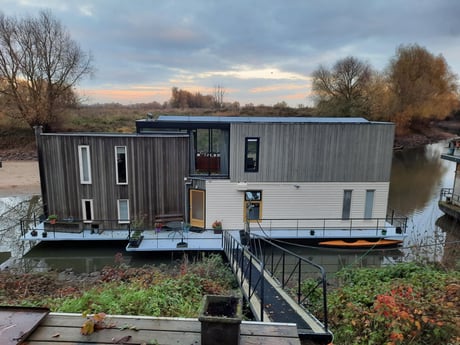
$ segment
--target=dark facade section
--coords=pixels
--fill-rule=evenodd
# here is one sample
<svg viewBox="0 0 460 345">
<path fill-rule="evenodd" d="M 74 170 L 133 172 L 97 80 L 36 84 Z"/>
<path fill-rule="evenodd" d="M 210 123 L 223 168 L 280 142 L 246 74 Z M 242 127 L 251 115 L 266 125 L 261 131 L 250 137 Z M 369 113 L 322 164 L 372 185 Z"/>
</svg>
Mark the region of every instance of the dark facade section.
<svg viewBox="0 0 460 345">
<path fill-rule="evenodd" d="M 149 135 L 65 134 L 41 134 L 38 139 L 38 146 L 43 168 L 41 179 L 46 187 L 44 199 L 47 204 L 45 208 L 49 214 L 57 214 L 60 219 L 82 220 L 92 204 L 91 218 L 95 220 L 119 220 L 119 200 L 128 200 L 129 210 L 129 221 L 136 222 L 142 221 L 145 226 L 152 225 L 156 215 L 172 213 L 184 213 L 184 179 L 187 175 L 189 158 L 188 135 Z M 81 160 L 79 156 L 79 146 L 84 146 L 89 153 L 90 183 L 81 183 Z M 117 163 L 116 147 L 122 147 L 118 152 L 126 153 L 126 177 L 120 178 L 117 174 L 122 173 L 123 164 Z M 116 228 L 118 222 L 114 221 L 112 227 Z M 84 200 L 88 200 L 85 205 Z"/>
<path fill-rule="evenodd" d="M 233 182 L 245 181 L 250 182 L 385 182 L 390 180 L 394 125 L 390 123 L 365 122 L 361 123 L 343 123 L 335 122 L 313 123 L 231 123 L 230 140 L 232 147 L 230 161 L 230 177 Z M 245 167 L 245 144 L 247 138 L 259 138 L 259 148 L 258 171 L 248 173 Z"/>
</svg>

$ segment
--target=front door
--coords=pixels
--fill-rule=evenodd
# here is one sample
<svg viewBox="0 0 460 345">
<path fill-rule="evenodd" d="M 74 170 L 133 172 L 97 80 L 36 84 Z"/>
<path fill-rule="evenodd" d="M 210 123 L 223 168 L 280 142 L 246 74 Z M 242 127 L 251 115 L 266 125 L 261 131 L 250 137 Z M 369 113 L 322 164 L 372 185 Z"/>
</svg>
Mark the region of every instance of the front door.
<svg viewBox="0 0 460 345">
<path fill-rule="evenodd" d="M 190 222 L 191 226 L 202 228 L 206 227 L 205 226 L 205 191 L 201 190 L 190 189 L 190 195 L 189 193 L 190 201 Z"/>
</svg>

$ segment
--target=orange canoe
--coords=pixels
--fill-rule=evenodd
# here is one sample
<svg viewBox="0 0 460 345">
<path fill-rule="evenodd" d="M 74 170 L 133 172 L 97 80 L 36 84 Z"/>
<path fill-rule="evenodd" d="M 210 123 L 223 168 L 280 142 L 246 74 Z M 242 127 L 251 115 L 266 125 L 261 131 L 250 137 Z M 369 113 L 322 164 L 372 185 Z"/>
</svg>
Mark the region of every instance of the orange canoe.
<svg viewBox="0 0 460 345">
<path fill-rule="evenodd" d="M 392 246 L 401 244 L 404 241 L 400 240 L 395 240 L 381 239 L 373 241 L 365 240 L 357 240 L 353 241 L 349 240 L 334 240 L 319 242 L 320 245 L 325 246 L 335 247 L 362 248 L 378 247 L 387 246 Z"/>
</svg>

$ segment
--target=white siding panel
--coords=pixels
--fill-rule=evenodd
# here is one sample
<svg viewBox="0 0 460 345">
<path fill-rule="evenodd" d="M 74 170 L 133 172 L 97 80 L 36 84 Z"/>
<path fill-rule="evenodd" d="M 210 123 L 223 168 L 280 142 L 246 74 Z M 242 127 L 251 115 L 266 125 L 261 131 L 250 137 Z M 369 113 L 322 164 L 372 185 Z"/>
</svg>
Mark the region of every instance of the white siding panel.
<svg viewBox="0 0 460 345">
<path fill-rule="evenodd" d="M 289 219 L 310 218 L 341 218 L 342 212 L 343 190 L 348 189 L 353 189 L 351 211 L 351 218 L 364 218 L 366 189 L 375 189 L 375 195 L 373 213 L 372 218 L 382 218 L 386 217 L 389 183 L 385 182 L 371 183 L 372 182 L 360 183 L 353 183 L 248 183 L 247 190 L 262 190 L 263 201 L 262 212 L 262 218 L 285 218 Z M 224 229 L 242 229 L 244 225 L 243 215 L 244 199 L 244 191 L 238 190 L 238 185 L 227 180 L 213 180 L 206 183 L 206 227 L 210 228 L 212 223 L 216 220 L 222 220 Z"/>
</svg>

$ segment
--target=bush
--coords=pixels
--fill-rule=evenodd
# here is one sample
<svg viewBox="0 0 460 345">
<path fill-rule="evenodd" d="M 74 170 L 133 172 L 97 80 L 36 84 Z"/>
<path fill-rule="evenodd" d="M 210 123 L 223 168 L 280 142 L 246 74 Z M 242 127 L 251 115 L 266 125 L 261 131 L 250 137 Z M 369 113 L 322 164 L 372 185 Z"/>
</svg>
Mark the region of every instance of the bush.
<svg viewBox="0 0 460 345">
<path fill-rule="evenodd" d="M 411 344 L 450 344 L 459 343 L 460 335 L 457 325 L 460 321 L 460 297 L 459 272 L 447 272 L 441 271 L 432 266 L 422 266 L 412 263 L 373 269 L 349 269 L 339 272 L 338 276 L 341 281 L 341 287 L 331 292 L 329 296 L 329 311 L 330 327 L 335 336 L 335 343 L 340 344 L 383 344 L 388 345 Z"/>
</svg>

